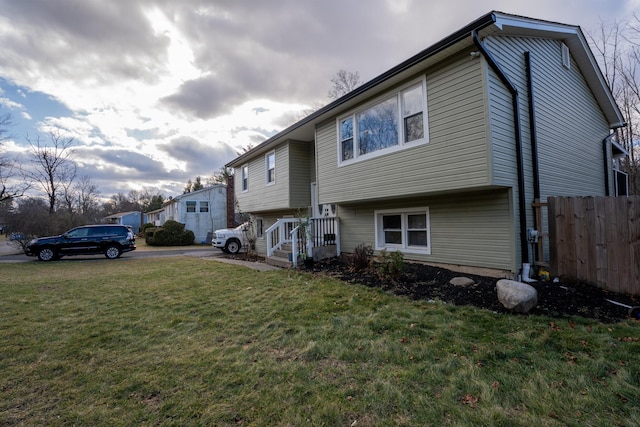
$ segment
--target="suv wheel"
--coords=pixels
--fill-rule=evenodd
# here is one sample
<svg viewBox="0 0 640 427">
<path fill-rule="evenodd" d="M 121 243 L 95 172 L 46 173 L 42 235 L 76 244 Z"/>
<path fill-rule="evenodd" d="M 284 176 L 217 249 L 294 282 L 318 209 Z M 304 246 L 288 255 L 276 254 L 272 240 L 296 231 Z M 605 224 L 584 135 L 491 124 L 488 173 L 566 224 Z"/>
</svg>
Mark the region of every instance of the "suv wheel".
<svg viewBox="0 0 640 427">
<path fill-rule="evenodd" d="M 119 246 L 113 245 L 111 245 L 106 248 L 105 253 L 106 258 L 110 259 L 114 259 L 118 258 L 121 254 L 121 250 Z"/>
<path fill-rule="evenodd" d="M 43 247 L 38 253 L 38 259 L 42 261 L 52 261 L 56 259 L 57 257 L 56 251 L 53 248 L 49 247 Z"/>
<path fill-rule="evenodd" d="M 226 251 L 232 254 L 236 254 L 240 251 L 241 247 L 240 242 L 237 240 L 233 239 L 233 240 L 228 241 L 225 247 Z"/>
</svg>

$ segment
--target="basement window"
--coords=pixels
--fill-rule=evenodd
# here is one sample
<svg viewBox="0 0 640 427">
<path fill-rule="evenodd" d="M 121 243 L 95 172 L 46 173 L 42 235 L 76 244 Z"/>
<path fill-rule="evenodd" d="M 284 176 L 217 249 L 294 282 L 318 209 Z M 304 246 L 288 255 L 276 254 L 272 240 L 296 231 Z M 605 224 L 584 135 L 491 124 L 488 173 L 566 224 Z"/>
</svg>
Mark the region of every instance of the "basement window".
<svg viewBox="0 0 640 427">
<path fill-rule="evenodd" d="M 430 230 L 429 211 L 427 207 L 422 208 L 383 210 L 375 211 L 376 250 L 385 250 L 398 251 L 409 253 L 431 254 L 430 239 Z"/>
</svg>

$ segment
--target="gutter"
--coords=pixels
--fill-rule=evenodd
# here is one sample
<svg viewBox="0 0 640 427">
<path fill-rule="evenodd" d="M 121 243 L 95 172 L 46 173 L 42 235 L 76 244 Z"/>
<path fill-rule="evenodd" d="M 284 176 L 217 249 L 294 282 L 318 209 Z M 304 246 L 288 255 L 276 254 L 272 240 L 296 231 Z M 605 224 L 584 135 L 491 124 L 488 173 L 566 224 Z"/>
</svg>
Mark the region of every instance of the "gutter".
<svg viewBox="0 0 640 427">
<path fill-rule="evenodd" d="M 515 144 L 516 152 L 518 188 L 519 220 L 521 261 L 524 263 L 529 263 L 529 255 L 527 234 L 526 213 L 525 181 L 524 174 L 523 149 L 519 101 L 519 94 L 517 89 L 497 63 L 479 38 L 477 30 L 473 30 L 471 34 L 474 43 L 485 58 L 491 68 L 497 75 L 503 84 L 509 91 L 512 97 Z"/>
<path fill-rule="evenodd" d="M 527 78 L 529 117 L 531 148 L 533 174 L 534 200 L 541 198 L 539 162 L 538 149 L 537 133 L 535 111 L 535 99 L 533 87 L 533 75 L 531 59 L 531 52 L 525 52 L 525 62 Z"/>
</svg>

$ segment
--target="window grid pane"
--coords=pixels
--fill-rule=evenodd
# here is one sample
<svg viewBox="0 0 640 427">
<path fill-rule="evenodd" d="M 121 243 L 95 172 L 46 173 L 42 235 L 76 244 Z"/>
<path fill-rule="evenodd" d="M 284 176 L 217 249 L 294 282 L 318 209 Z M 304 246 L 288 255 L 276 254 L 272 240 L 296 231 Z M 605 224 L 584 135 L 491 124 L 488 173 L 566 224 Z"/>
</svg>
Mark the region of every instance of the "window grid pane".
<svg viewBox="0 0 640 427">
<path fill-rule="evenodd" d="M 409 246 L 427 246 L 428 239 L 427 238 L 427 227 L 426 214 L 407 214 L 407 240 Z"/>
<path fill-rule="evenodd" d="M 411 246 L 427 246 L 427 232 L 425 231 L 408 231 L 408 245 Z"/>
<path fill-rule="evenodd" d="M 405 117 L 419 113 L 423 112 L 423 105 L 422 86 L 420 85 L 408 90 L 403 93 L 403 116 Z"/>
<path fill-rule="evenodd" d="M 203 213 L 209 212 L 209 205 L 208 201 L 201 201 L 200 203 L 200 207 L 199 211 Z"/>
<path fill-rule="evenodd" d="M 384 215 L 382 218 L 384 236 L 384 240 L 385 244 L 389 244 L 402 245 L 402 215 Z"/>
<path fill-rule="evenodd" d="M 242 190 L 245 191 L 248 189 L 248 166 L 244 166 L 243 168 L 242 166 Z"/>
<path fill-rule="evenodd" d="M 195 213 L 196 211 L 196 202 L 194 201 L 187 201 L 186 204 L 186 208 L 188 213 Z"/>
<path fill-rule="evenodd" d="M 401 230 L 395 231 L 384 230 L 386 231 L 384 232 L 385 238 L 385 243 L 388 244 L 394 244 L 401 245 L 402 243 L 402 234 Z"/>
<path fill-rule="evenodd" d="M 409 214 L 408 217 L 408 228 L 411 229 L 426 229 L 426 214 Z"/>
<path fill-rule="evenodd" d="M 340 131 L 341 147 L 341 157 L 343 161 L 346 160 L 352 159 L 354 154 L 353 145 L 353 118 L 348 118 L 341 121 Z"/>
<path fill-rule="evenodd" d="M 271 183 L 275 181 L 275 153 L 271 153 L 267 155 L 267 183 Z"/>
<path fill-rule="evenodd" d="M 362 155 L 393 146 L 398 145 L 398 103 L 396 98 L 394 97 L 358 114 L 357 115 L 358 154 Z"/>
<path fill-rule="evenodd" d="M 409 142 L 420 139 L 424 138 L 423 114 L 421 112 L 414 115 L 406 117 L 404 120 L 405 130 L 405 142 Z"/>
</svg>

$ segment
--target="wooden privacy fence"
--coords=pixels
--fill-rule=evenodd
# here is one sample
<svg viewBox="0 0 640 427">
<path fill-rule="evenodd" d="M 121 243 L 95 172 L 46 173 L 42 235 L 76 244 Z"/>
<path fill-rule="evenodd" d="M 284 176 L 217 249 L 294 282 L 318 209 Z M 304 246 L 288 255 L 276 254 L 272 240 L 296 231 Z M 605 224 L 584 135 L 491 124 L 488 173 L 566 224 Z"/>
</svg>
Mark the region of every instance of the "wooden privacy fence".
<svg viewBox="0 0 640 427">
<path fill-rule="evenodd" d="M 549 244 L 550 266 L 552 276 L 556 276 L 583 281 L 614 292 L 640 295 L 640 196 L 628 197 L 549 197 L 548 202 Z"/>
</svg>

